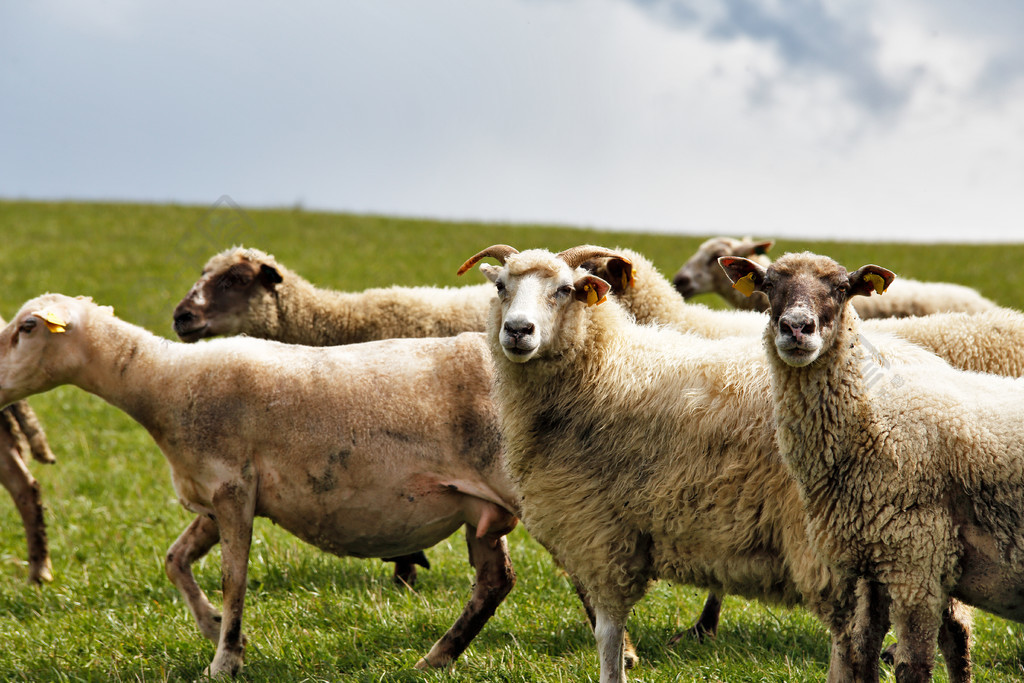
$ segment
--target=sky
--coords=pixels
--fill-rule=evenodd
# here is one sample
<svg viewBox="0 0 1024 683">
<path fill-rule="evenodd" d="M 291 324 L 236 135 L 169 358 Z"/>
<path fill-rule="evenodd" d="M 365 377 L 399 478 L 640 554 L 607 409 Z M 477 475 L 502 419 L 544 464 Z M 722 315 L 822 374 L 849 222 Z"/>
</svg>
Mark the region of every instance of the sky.
<svg viewBox="0 0 1024 683">
<path fill-rule="evenodd" d="M 350 0 L 246 1 L 38 0 L 0 3 L 0 198 L 118 200 L 211 205 L 225 195 L 244 207 L 276 206 L 458 220 L 551 224 L 657 232 L 933 242 L 1024 241 L 1024 2 L 1009 0 Z"/>
</svg>

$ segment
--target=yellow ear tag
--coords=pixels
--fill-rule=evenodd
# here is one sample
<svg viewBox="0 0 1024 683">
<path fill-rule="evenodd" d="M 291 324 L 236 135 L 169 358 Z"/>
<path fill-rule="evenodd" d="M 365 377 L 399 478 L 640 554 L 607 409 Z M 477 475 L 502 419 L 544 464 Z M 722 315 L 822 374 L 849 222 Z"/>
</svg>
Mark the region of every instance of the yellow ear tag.
<svg viewBox="0 0 1024 683">
<path fill-rule="evenodd" d="M 600 304 L 606 301 L 607 297 L 599 297 L 595 287 L 590 284 L 584 285 L 584 289 L 587 293 L 587 307 Z"/>
<path fill-rule="evenodd" d="M 874 273 L 868 273 L 864 275 L 864 279 L 873 285 L 877 294 L 882 294 L 886 289 L 885 281 L 882 277 Z"/>
<path fill-rule="evenodd" d="M 45 323 L 51 333 L 65 333 L 67 324 L 60 316 L 49 310 L 42 311 L 32 312 L 31 315 L 41 318 Z"/>
<path fill-rule="evenodd" d="M 754 274 L 752 271 L 734 283 L 732 287 L 748 298 L 754 292 L 755 286 L 753 279 Z"/>
<path fill-rule="evenodd" d="M 636 270 L 631 268 L 630 272 L 623 272 L 622 277 L 622 289 L 624 290 L 629 286 L 635 287 Z"/>
</svg>

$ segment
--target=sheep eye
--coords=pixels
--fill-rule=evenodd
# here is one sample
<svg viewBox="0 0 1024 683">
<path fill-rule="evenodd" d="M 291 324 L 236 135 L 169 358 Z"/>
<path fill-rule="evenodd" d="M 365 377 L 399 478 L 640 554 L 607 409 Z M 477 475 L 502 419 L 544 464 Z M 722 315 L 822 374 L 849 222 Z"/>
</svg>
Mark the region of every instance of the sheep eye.
<svg viewBox="0 0 1024 683">
<path fill-rule="evenodd" d="M 496 289 L 499 294 L 501 294 L 505 292 L 506 288 L 504 283 L 500 281 L 499 281 L 495 283 L 495 285 Z"/>
<path fill-rule="evenodd" d="M 557 293 L 560 296 L 567 296 L 571 294 L 574 288 L 570 285 L 563 285 L 558 288 Z"/>
<path fill-rule="evenodd" d="M 38 322 L 33 318 L 28 318 L 22 322 L 18 328 L 19 332 L 28 334 L 32 332 L 35 328 Z"/>
</svg>

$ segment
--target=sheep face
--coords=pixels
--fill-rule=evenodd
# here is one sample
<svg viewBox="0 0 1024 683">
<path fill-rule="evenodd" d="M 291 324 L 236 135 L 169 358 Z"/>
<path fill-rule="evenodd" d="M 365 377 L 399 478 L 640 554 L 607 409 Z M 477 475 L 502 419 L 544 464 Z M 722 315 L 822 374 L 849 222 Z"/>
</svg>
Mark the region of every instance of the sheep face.
<svg viewBox="0 0 1024 683">
<path fill-rule="evenodd" d="M 482 263 L 481 272 L 496 285 L 501 312 L 498 339 L 505 356 L 513 362 L 523 363 L 548 352 L 562 327 L 565 316 L 583 302 L 596 303 L 603 299 L 609 288 L 609 284 L 591 274 L 581 274 L 549 253 L 547 264 L 540 265 L 527 258 L 510 258 L 503 268 Z M 531 252 L 523 252 L 529 258 Z"/>
<path fill-rule="evenodd" d="M 775 348 L 780 358 L 789 365 L 796 367 L 806 366 L 818 359 L 830 346 L 836 335 L 841 315 L 853 296 L 882 293 L 895 277 L 892 272 L 878 266 L 867 265 L 851 274 L 830 258 L 806 253 L 785 255 L 767 268 L 751 260 L 724 256 L 719 262 L 737 289 L 748 295 L 756 291 L 764 292 L 769 298 L 769 323 Z"/>
<path fill-rule="evenodd" d="M 71 370 L 86 363 L 82 350 L 71 341 L 83 324 L 83 314 L 76 300 L 60 295 L 46 295 L 27 302 L 0 334 L 0 406 L 5 406 L 13 402 L 50 389 L 64 383 Z"/>
<path fill-rule="evenodd" d="M 254 303 L 269 295 L 283 278 L 272 257 L 255 250 L 238 248 L 216 255 L 206 265 L 201 276 L 173 311 L 173 328 L 182 341 L 193 342 L 206 337 L 221 335 L 235 335 L 250 332 L 246 325 L 252 318 L 251 309 Z"/>
<path fill-rule="evenodd" d="M 773 245 L 772 241 L 755 242 L 748 238 L 742 240 L 726 237 L 718 237 L 705 241 L 697 251 L 675 274 L 672 281 L 675 288 L 684 298 L 688 299 L 699 294 L 722 290 L 731 284 L 718 264 L 718 259 L 725 256 L 753 257 L 766 254 Z M 761 265 L 768 265 L 768 260 L 764 259 Z"/>
</svg>

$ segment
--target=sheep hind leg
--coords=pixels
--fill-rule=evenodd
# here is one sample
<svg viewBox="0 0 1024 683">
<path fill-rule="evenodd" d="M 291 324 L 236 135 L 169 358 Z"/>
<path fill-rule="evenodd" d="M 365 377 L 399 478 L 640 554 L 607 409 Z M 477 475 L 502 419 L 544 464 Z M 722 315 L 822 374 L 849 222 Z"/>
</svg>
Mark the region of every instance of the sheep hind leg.
<svg viewBox="0 0 1024 683">
<path fill-rule="evenodd" d="M 689 628 L 674 635 L 669 641 L 668 645 L 674 645 L 685 637 L 691 637 L 701 642 L 707 637 L 716 638 L 722 603 L 722 599 L 713 592 L 709 592 L 701 613 L 694 625 Z"/>
<path fill-rule="evenodd" d="M 197 561 L 208 553 L 220 540 L 220 531 L 215 521 L 205 516 L 198 516 L 186 529 L 172 545 L 165 556 L 165 570 L 171 582 L 178 589 L 203 636 L 216 643 L 220 639 L 221 617 L 195 580 L 191 567 Z"/>
<path fill-rule="evenodd" d="M 467 524 L 465 528 L 470 562 L 477 571 L 472 595 L 455 623 L 432 647 L 426 656 L 420 659 L 414 666 L 418 669 L 447 666 L 460 656 L 514 586 L 516 578 L 508 551 L 506 537 L 478 537 L 476 528 Z"/>
<path fill-rule="evenodd" d="M 634 668 L 639 663 L 639 657 L 636 652 L 635 648 L 627 631 L 623 632 L 623 649 L 624 665 L 627 670 Z M 574 579 L 573 584 L 578 596 L 582 603 L 592 629 L 596 632 L 596 617 L 594 609 L 590 600 L 584 588 Z"/>
<path fill-rule="evenodd" d="M 972 613 L 971 608 L 953 598 L 943 613 L 942 620 L 942 625 L 939 632 L 939 648 L 943 655 L 950 683 L 968 683 L 973 680 L 973 669 L 970 651 L 970 643 L 972 628 Z"/>
<path fill-rule="evenodd" d="M 397 557 L 381 558 L 386 562 L 394 562 L 393 582 L 400 587 L 413 587 L 417 577 L 417 573 L 416 564 L 429 570 L 430 564 L 424 552 L 420 551 L 412 554 Z"/>
<path fill-rule="evenodd" d="M 53 581 L 52 565 L 48 549 L 47 537 L 39 484 L 32 476 L 18 452 L 16 443 L 0 445 L 0 481 L 10 494 L 22 519 L 25 530 L 28 550 L 29 580 L 37 584 Z M 13 435 L 0 433 L 0 442 L 11 439 Z"/>
</svg>

